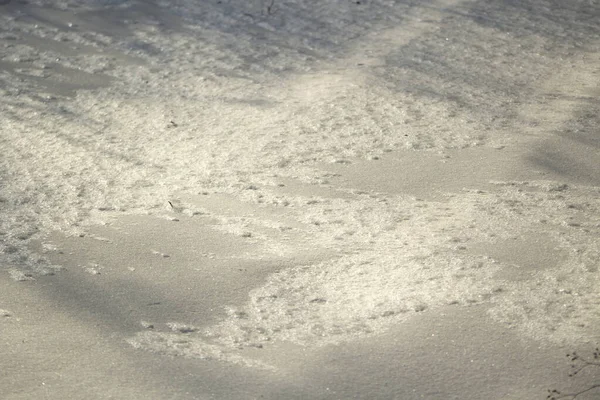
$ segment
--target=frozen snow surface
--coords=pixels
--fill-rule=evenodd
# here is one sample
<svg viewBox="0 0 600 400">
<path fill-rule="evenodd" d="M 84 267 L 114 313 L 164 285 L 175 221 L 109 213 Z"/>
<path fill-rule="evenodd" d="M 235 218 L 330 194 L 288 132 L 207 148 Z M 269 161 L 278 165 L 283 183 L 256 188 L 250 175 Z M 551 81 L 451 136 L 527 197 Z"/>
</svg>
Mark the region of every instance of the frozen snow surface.
<svg viewBox="0 0 600 400">
<path fill-rule="evenodd" d="M 18 282 L 61 270 L 42 255 L 27 249 L 31 241 L 58 230 L 68 235 L 85 235 L 90 228 L 129 214 L 211 216 L 221 232 L 253 241 L 267 254 L 285 256 L 294 252 L 294 244 L 271 232 L 289 232 L 307 247 L 323 248 L 336 255 L 316 263 L 281 269 L 252 291 L 246 304 L 231 309 L 219 323 L 191 329 L 186 320 L 173 322 L 170 329 L 143 329 L 129 340 L 136 347 L 152 351 L 271 368 L 263 362 L 242 356 L 240 350 L 279 342 L 320 346 L 377 334 L 421 312 L 445 306 L 489 305 L 488 314 L 537 340 L 571 344 L 598 341 L 600 329 L 600 87 L 600 2 L 589 0 L 466 1 L 318 0 L 237 1 L 31 0 L 26 3 L 14 0 L 0 10 L 0 268 Z"/>
</svg>

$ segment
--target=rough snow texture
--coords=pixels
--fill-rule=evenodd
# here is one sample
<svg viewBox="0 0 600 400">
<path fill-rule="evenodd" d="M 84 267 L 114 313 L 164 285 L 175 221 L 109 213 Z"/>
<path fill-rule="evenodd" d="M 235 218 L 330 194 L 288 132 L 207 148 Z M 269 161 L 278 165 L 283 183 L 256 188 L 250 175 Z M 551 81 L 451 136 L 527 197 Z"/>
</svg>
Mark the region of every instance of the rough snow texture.
<svg viewBox="0 0 600 400">
<path fill-rule="evenodd" d="M 443 199 L 419 199 L 409 193 L 378 193 L 343 187 L 325 165 L 344 166 L 364 162 L 366 168 L 376 168 L 377 160 L 403 150 L 445 153 L 451 149 L 488 148 L 492 152 L 556 134 L 575 146 L 598 149 L 598 52 L 600 48 L 600 6 L 594 1 L 551 2 L 429 1 L 275 1 L 272 10 L 262 1 L 32 1 L 25 9 L 10 4 L 0 16 L 0 130 L 0 265 L 18 282 L 59 269 L 25 248 L 30 240 L 57 229 L 75 235 L 124 213 L 161 214 L 173 207 L 189 216 L 208 214 L 220 219 L 222 230 L 271 245 L 274 253 L 285 254 L 287 245 L 269 237 L 268 228 L 293 231 L 340 254 L 335 260 L 285 270 L 270 277 L 263 286 L 252 291 L 247 305 L 214 326 L 189 329 L 184 320 L 162 330 L 143 331 L 130 342 L 151 351 L 259 365 L 236 354 L 237 348 L 261 346 L 271 341 L 288 341 L 303 345 L 322 345 L 376 333 L 418 312 L 445 305 L 489 304 L 492 315 L 537 338 L 571 342 L 599 338 L 600 199 L 597 172 L 585 170 L 569 174 L 569 161 L 553 153 L 538 153 L 531 163 L 550 175 L 524 181 L 499 181 L 482 190 L 457 191 Z M 550 239 L 565 260 L 553 266 L 540 265 L 525 279 L 506 278 L 501 272 L 512 266 L 489 255 L 469 251 L 473 242 L 494 245 L 524 235 Z M 188 199 L 203 193 L 226 193 L 253 206 L 283 210 L 280 219 L 227 215 L 222 209 L 199 205 Z M 332 190 L 332 197 L 300 191 L 282 192 L 280 184 L 291 182 Z"/>
</svg>

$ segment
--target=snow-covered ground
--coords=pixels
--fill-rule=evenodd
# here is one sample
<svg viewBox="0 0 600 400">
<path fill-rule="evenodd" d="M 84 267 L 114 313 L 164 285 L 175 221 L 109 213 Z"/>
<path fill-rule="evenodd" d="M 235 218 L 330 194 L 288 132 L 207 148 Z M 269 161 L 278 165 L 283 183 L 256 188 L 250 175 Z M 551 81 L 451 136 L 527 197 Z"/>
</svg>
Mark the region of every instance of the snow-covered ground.
<svg viewBox="0 0 600 400">
<path fill-rule="evenodd" d="M 11 398 L 268 398 L 529 399 L 556 383 L 564 368 L 557 353 L 592 350 L 600 341 L 600 7 L 598 0 L 549 1 L 237 0 L 11 0 L 0 6 L 0 335 L 5 334 L 6 357 L 0 358 L 0 389 Z M 122 374 L 137 374 L 136 383 L 116 381 L 108 366 L 117 363 Z M 148 382 L 161 369 L 169 377 L 152 391 Z M 462 363 L 478 355 L 492 361 L 470 369 Z M 60 358 L 52 377 L 41 368 Z M 25 384 L 16 376 L 32 370 Z M 214 384 L 194 384 L 189 375 Z M 371 372 L 361 377 L 360 361 Z M 106 368 L 90 368 L 93 358 Z M 64 338 L 79 343 L 73 351 Z M 66 384 L 84 380 L 85 388 Z"/>
</svg>

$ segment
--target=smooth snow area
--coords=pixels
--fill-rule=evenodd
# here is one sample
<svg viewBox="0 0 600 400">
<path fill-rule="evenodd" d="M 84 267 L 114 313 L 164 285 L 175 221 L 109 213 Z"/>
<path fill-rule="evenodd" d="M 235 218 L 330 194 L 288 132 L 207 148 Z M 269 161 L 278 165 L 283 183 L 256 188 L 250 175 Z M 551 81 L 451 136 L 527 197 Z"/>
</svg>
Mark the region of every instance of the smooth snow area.
<svg viewBox="0 0 600 400">
<path fill-rule="evenodd" d="M 542 399 L 553 385 L 577 391 L 599 381 L 599 369 L 587 368 L 579 380 L 566 379 L 569 365 L 564 353 L 591 351 L 600 344 L 600 2 L 593 0 L 474 0 L 209 0 L 0 0 L 0 322 L 0 393 L 2 398 L 287 399 Z M 577 397 L 593 399 L 598 390 Z"/>
</svg>

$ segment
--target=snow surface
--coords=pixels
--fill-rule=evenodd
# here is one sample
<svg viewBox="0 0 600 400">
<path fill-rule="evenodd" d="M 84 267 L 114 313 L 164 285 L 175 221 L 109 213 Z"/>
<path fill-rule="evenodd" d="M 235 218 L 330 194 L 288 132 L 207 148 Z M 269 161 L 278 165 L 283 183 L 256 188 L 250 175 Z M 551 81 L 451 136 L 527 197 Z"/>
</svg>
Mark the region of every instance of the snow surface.
<svg viewBox="0 0 600 400">
<path fill-rule="evenodd" d="M 596 1 L 484 1 L 304 0 L 242 1 L 29 0 L 27 6 L 16 0 L 0 8 L 0 265 L 16 282 L 62 272 L 45 253 L 31 250 L 31 243 L 57 231 L 74 236 L 89 234 L 92 226 L 109 225 L 129 214 L 145 214 L 170 218 L 215 218 L 214 229 L 256 245 L 238 257 L 258 260 L 312 251 L 336 254 L 307 265 L 295 265 L 271 274 L 218 322 L 195 328 L 186 320 L 169 323 L 191 329 L 140 330 L 127 339 L 133 346 L 155 352 L 272 368 L 268 363 L 242 354 L 241 349 L 283 342 L 304 346 L 326 346 L 381 334 L 422 312 L 448 306 L 486 305 L 492 318 L 537 341 L 572 345 L 600 340 L 600 157 L 599 126 L 600 4 Z M 102 269 L 90 267 L 94 275 L 102 276 Z"/>
</svg>

